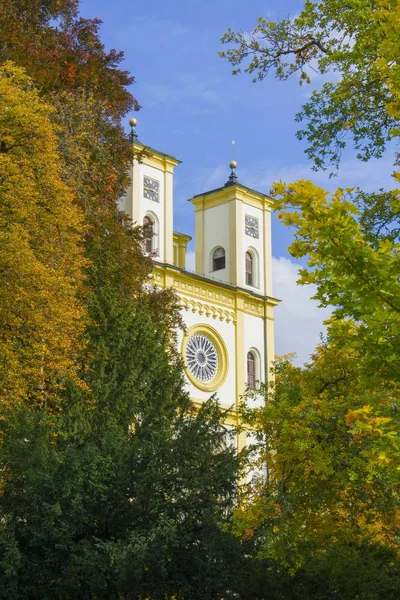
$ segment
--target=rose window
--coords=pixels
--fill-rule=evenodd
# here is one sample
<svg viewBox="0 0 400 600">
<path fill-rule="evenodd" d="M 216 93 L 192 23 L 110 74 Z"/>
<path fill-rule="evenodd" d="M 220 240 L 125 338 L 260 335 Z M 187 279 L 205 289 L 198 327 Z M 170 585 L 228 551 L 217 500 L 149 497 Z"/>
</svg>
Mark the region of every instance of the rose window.
<svg viewBox="0 0 400 600">
<path fill-rule="evenodd" d="M 191 373 L 198 381 L 205 383 L 211 381 L 216 374 L 218 369 L 218 354 L 216 349 L 212 342 L 205 336 L 201 334 L 194 334 L 189 339 L 186 346 L 186 362 Z"/>
</svg>

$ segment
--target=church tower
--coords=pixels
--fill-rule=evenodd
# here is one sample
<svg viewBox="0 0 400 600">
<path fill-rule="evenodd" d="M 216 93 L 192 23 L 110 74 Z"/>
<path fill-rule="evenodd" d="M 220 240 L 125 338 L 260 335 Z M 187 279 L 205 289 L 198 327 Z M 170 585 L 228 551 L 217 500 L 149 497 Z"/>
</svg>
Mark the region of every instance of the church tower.
<svg viewBox="0 0 400 600">
<path fill-rule="evenodd" d="M 265 296 L 271 292 L 271 224 L 270 211 L 271 201 L 269 197 L 240 184 L 236 172 L 237 165 L 235 161 L 230 162 L 231 173 L 228 180 L 223 187 L 197 195 L 190 200 L 195 207 L 196 223 L 196 272 Z"/>
<path fill-rule="evenodd" d="M 173 289 L 178 295 L 186 330 L 178 333 L 178 346 L 184 361 L 188 391 L 194 403 L 200 404 L 216 393 L 221 404 L 227 411 L 227 427 L 237 424 L 239 403 L 247 387 L 256 388 L 260 381 L 267 381 L 274 356 L 274 330 L 273 309 L 278 303 L 271 290 L 271 198 L 239 183 L 234 160 L 230 164 L 231 172 L 227 181 L 219 188 L 191 197 L 195 212 L 195 272 L 186 271 L 186 246 L 192 237 L 173 231 L 173 169 L 181 162 L 169 155 L 142 144 L 135 131 L 136 119 L 129 121 L 132 128 L 131 137 L 136 156 L 131 167 L 131 185 L 121 203 L 121 209 L 128 213 L 134 223 L 146 225 L 147 235 L 142 248 L 155 259 L 154 282 L 161 287 Z M 246 435 L 242 433 L 237 440 L 239 449 L 245 442 Z"/>
<path fill-rule="evenodd" d="M 134 223 L 138 225 L 146 225 L 150 236 L 145 240 L 144 247 L 145 252 L 152 255 L 156 262 L 173 264 L 174 260 L 173 233 L 173 179 L 174 169 L 181 161 L 169 155 L 143 145 L 139 140 L 136 130 L 137 121 L 133 118 L 130 123 L 132 129 L 130 138 L 137 156 L 140 156 L 140 160 L 133 160 L 130 170 L 130 177 L 131 183 L 125 196 L 120 203 L 120 209 L 127 213 Z"/>
</svg>

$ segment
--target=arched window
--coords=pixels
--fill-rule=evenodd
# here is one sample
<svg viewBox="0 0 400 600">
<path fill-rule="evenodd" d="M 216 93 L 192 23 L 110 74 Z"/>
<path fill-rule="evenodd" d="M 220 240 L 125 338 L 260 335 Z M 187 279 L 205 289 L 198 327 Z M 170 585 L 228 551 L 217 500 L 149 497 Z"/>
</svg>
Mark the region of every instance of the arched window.
<svg viewBox="0 0 400 600">
<path fill-rule="evenodd" d="M 256 358 L 254 353 L 250 351 L 250 352 L 247 353 L 247 384 L 249 388 L 254 389 L 256 386 Z"/>
<path fill-rule="evenodd" d="M 225 268 L 226 264 L 225 250 L 221 247 L 219 247 L 214 250 L 212 257 L 212 270 L 215 271 Z"/>
<path fill-rule="evenodd" d="M 143 251 L 149 254 L 153 252 L 153 247 L 154 227 L 154 223 L 149 216 L 145 216 L 143 220 L 143 224 L 145 237 L 143 241 Z"/>
<path fill-rule="evenodd" d="M 248 251 L 247 250 L 245 257 L 245 267 L 246 281 L 246 285 L 253 286 L 254 284 L 254 262 L 252 254 Z"/>
</svg>

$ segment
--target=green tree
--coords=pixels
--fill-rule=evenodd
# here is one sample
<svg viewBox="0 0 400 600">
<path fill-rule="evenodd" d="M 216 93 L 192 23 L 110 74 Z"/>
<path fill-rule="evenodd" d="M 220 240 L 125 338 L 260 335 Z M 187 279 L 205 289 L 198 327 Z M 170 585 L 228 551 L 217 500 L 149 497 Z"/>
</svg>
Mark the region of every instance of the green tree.
<svg viewBox="0 0 400 600">
<path fill-rule="evenodd" d="M 223 417 L 215 401 L 211 401 L 197 414 L 183 388 L 183 370 L 175 345 L 175 331 L 180 322 L 174 295 L 151 287 L 148 277 L 152 262 L 141 254 L 138 230 L 122 227 L 109 208 L 103 214 L 104 232 L 98 226 L 87 233 L 87 252 L 91 260 L 87 267 L 87 285 L 93 292 L 85 297 L 89 318 L 85 332 L 86 344 L 80 354 L 80 378 L 87 385 L 79 387 L 70 379 L 59 392 L 60 410 L 55 416 L 35 407 L 16 407 L 8 413 L 4 423 L 0 459 L 2 467 L 0 555 L 0 584 L 5 598 L 166 598 L 215 598 L 220 594 L 231 594 L 242 584 L 243 572 L 249 561 L 244 556 L 240 540 L 223 531 L 237 497 L 238 459 L 233 450 L 225 447 L 226 432 L 222 425 Z"/>
<path fill-rule="evenodd" d="M 93 393 L 89 394 L 72 384 L 64 393 L 67 399 L 62 414 L 51 417 L 37 411 L 15 410 L 5 425 L 1 463 L 7 467 L 7 477 L 0 500 L 1 512 L 0 581 L 4 598 L 195 598 L 212 598 L 233 593 L 239 584 L 245 562 L 240 543 L 222 530 L 237 497 L 238 459 L 233 450 L 226 447 L 221 413 L 216 402 L 211 400 L 197 413 L 183 389 L 183 373 L 180 361 L 171 341 L 174 309 L 168 296 L 164 298 L 164 312 L 159 311 L 160 291 L 149 292 L 121 307 L 110 285 L 103 284 L 90 311 L 98 323 L 90 331 L 90 349 L 94 356 L 85 378 Z"/>
<path fill-rule="evenodd" d="M 396 29 L 399 7 L 398 1 L 378 2 L 371 0 L 326 0 L 319 2 L 307 0 L 303 9 L 297 17 L 276 22 L 268 21 L 261 17 L 251 35 L 227 30 L 221 42 L 235 46 L 219 53 L 232 64 L 234 73 L 239 73 L 243 63 L 247 73 L 254 74 L 254 81 L 261 80 L 271 72 L 279 79 L 286 79 L 292 75 L 298 75 L 300 83 L 310 82 L 314 71 L 323 74 L 329 79 L 330 74 L 340 75 L 337 82 L 328 81 L 319 89 L 315 89 L 297 116 L 297 120 L 305 123 L 305 127 L 298 132 L 298 137 L 308 141 L 306 152 L 317 168 L 338 169 L 341 156 L 350 135 L 360 160 L 381 156 L 398 123 L 398 115 L 386 108 L 396 100 L 396 90 L 392 83 L 393 72 L 398 70 L 392 60 L 398 48 Z M 381 68 L 383 63 L 388 64 L 388 69 Z"/>
<path fill-rule="evenodd" d="M 332 308 L 332 318 L 328 320 L 327 339 L 302 370 L 285 362 L 277 367 L 275 386 L 267 391 L 267 406 L 260 411 L 245 411 L 246 418 L 260 433 L 259 458 L 270 466 L 269 480 L 256 482 L 236 513 L 235 526 L 240 535 L 257 539 L 262 559 L 275 561 L 296 574 L 288 578 L 283 574 L 284 597 L 337 598 L 396 598 L 398 583 L 399 552 L 397 531 L 400 511 L 399 484 L 399 307 L 397 303 L 399 263 L 399 190 L 368 194 L 353 188 L 329 193 L 307 180 L 293 183 L 276 183 L 273 189 L 279 218 L 294 229 L 294 240 L 288 250 L 294 258 L 308 262 L 300 271 L 299 284 L 315 284 L 318 303 Z M 261 81 L 271 70 L 282 80 L 298 72 L 301 82 L 308 82 L 313 68 L 329 78 L 330 71 L 340 75 L 313 92 L 296 119 L 306 124 L 297 136 L 308 139 L 307 155 L 314 161 L 314 167 L 337 169 L 349 136 L 361 160 L 382 156 L 388 141 L 398 135 L 399 72 L 395 58 L 400 52 L 398 25 L 400 14 L 400 3 L 329 0 L 322 2 L 306 1 L 300 16 L 275 23 L 260 19 L 252 36 L 228 31 L 222 41 L 236 46 L 222 53 L 239 72 L 241 63 Z M 369 585 L 364 565 L 377 574 L 387 555 L 389 562 L 380 587 Z M 357 571 L 350 585 L 342 581 L 346 559 Z M 317 583 L 321 578 L 330 583 L 325 590 Z"/>
<path fill-rule="evenodd" d="M 226 446 L 222 415 L 214 399 L 196 413 L 184 391 L 182 366 L 174 345 L 174 332 L 180 321 L 173 295 L 150 287 L 151 262 L 140 252 L 140 234 L 117 209 L 116 201 L 126 187 L 127 167 L 133 154 L 119 121 L 136 103 L 125 87 L 133 80 L 118 67 L 123 55 L 115 52 L 106 53 L 98 35 L 99 22 L 79 19 L 77 0 L 5 0 L 0 9 L 0 58 L 21 64 L 35 83 L 37 104 L 43 99 L 56 110 L 49 113 L 56 127 L 61 175 L 65 189 L 74 189 L 73 199 L 85 216 L 79 228 L 86 260 L 72 264 L 73 283 L 67 317 L 72 309 L 75 292 L 88 313 L 83 332 L 69 340 L 74 353 L 73 371 L 60 378 L 57 391 L 58 411 L 50 412 L 41 404 L 15 403 L 10 394 L 10 407 L 2 424 L 0 510 L 0 586 L 4 598 L 210 598 L 233 595 L 248 564 L 240 541 L 223 530 L 237 496 L 238 457 Z M 44 254 L 52 244 L 51 237 L 34 236 Z M 43 319 L 40 305 L 34 318 Z"/>
<path fill-rule="evenodd" d="M 398 301 L 399 243 L 391 236 L 366 234 L 360 209 L 352 202 L 351 190 L 338 189 L 335 193 L 329 193 L 308 181 L 299 181 L 293 184 L 276 184 L 274 190 L 279 217 L 285 224 L 294 227 L 295 240 L 288 248 L 293 257 L 300 259 L 307 258 L 308 268 L 300 269 L 300 284 L 314 283 L 317 287 L 315 296 L 321 306 L 330 306 L 334 309 L 329 330 L 331 337 L 339 339 L 358 354 L 366 378 L 384 381 L 397 394 L 399 366 L 399 354 L 397 348 L 400 332 L 400 308 Z M 399 200 L 396 191 L 386 197 L 387 212 L 396 213 Z"/>
</svg>

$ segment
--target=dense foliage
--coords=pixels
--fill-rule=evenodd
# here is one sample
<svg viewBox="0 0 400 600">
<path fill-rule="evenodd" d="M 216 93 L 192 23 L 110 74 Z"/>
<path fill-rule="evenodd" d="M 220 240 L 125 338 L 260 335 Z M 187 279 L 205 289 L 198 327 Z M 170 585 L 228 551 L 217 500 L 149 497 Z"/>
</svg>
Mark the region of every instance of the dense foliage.
<svg viewBox="0 0 400 600">
<path fill-rule="evenodd" d="M 85 263 L 82 247 L 84 228 L 82 212 L 74 202 L 74 195 L 62 179 L 62 165 L 57 150 L 57 139 L 49 118 L 53 109 L 42 101 L 23 70 L 6 62 L 0 69 L 0 198 L 0 269 L 2 280 L 0 295 L 0 404 L 3 408 L 21 401 L 25 402 L 52 405 L 55 401 L 57 390 L 66 377 L 78 378 L 76 361 L 82 339 L 84 309 L 79 299 L 82 288 Z"/>
<path fill-rule="evenodd" d="M 105 286 L 93 310 L 98 316 L 98 326 L 90 332 L 90 342 L 94 355 L 86 380 L 92 391 L 90 395 L 83 393 L 72 384 L 64 392 L 65 408 L 60 416 L 25 409 L 12 411 L 3 429 L 2 464 L 6 466 L 6 480 L 0 503 L 3 518 L 1 526 L 1 585 L 3 598 L 163 598 L 167 595 L 179 598 L 214 598 L 229 586 L 238 584 L 237 577 L 242 561 L 240 545 L 220 529 L 236 497 L 236 457 L 224 447 L 224 431 L 217 405 L 211 402 L 198 414 L 193 414 L 189 397 L 182 390 L 182 372 L 178 357 L 164 350 L 169 343 L 170 327 L 152 304 L 151 296 L 121 308 Z"/>
<path fill-rule="evenodd" d="M 181 322 L 174 295 L 151 286 L 151 261 L 141 255 L 141 233 L 118 211 L 116 202 L 125 189 L 132 151 L 120 121 L 137 103 L 126 87 L 134 80 L 119 67 L 123 54 L 114 51 L 106 52 L 98 36 L 99 21 L 79 18 L 77 0 L 5 0 L 0 7 L 0 324 L 1 441 L 0 446 L 0 597 L 14 599 L 77 598 L 206 598 L 229 597 L 237 590 L 248 563 L 240 541 L 222 530 L 236 502 L 239 459 L 227 445 L 222 415 L 214 399 L 195 412 L 184 390 L 182 364 L 175 348 L 175 333 Z"/>
<path fill-rule="evenodd" d="M 107 52 L 98 35 L 100 23 L 98 19 L 84 19 L 78 15 L 79 0 L 5 0 L 0 7 L 0 62 L 11 60 L 24 68 L 46 98 L 58 108 L 54 118 L 62 123 L 63 129 L 60 139 L 67 170 L 64 175 L 74 176 L 73 185 L 88 204 L 113 200 L 121 194 L 126 184 L 126 165 L 131 152 L 128 141 L 124 135 L 121 120 L 132 108 L 138 108 L 137 102 L 127 88 L 133 81 L 133 77 L 126 71 L 119 68 L 124 54 L 113 50 Z"/>
<path fill-rule="evenodd" d="M 308 263 L 300 269 L 299 284 L 314 284 L 319 305 L 332 307 L 332 316 L 327 322 L 327 336 L 304 368 L 296 368 L 287 359 L 277 363 L 275 385 L 259 391 L 268 398 L 266 408 L 254 411 L 244 409 L 244 417 L 259 431 L 258 458 L 269 465 L 269 479 L 254 482 L 237 511 L 234 526 L 237 534 L 257 541 L 259 555 L 267 571 L 269 560 L 282 567 L 283 598 L 364 599 L 397 598 L 399 582 L 399 549 L 400 384 L 399 227 L 399 189 L 367 193 L 355 188 L 327 192 L 309 181 L 301 180 L 294 183 L 276 183 L 272 191 L 280 220 L 294 229 L 294 241 L 288 249 L 292 256 Z M 315 89 L 297 117 L 306 125 L 298 134 L 308 140 L 307 153 L 317 168 L 339 169 L 342 152 L 351 137 L 360 160 L 382 156 L 388 142 L 399 135 L 399 37 L 400 3 L 396 0 L 373 2 L 326 0 L 319 2 L 307 1 L 299 15 L 276 23 L 261 18 L 252 35 L 227 31 L 222 42 L 235 44 L 223 53 L 238 73 L 241 64 L 260 81 L 272 70 L 282 80 L 298 72 L 301 82 L 309 82 L 314 69 L 328 79 L 334 73 L 334 79 Z M 395 186 L 400 174 L 395 170 Z"/>
</svg>

